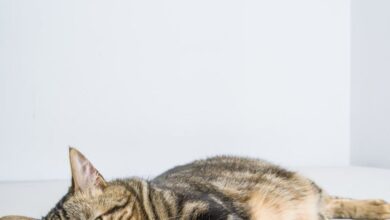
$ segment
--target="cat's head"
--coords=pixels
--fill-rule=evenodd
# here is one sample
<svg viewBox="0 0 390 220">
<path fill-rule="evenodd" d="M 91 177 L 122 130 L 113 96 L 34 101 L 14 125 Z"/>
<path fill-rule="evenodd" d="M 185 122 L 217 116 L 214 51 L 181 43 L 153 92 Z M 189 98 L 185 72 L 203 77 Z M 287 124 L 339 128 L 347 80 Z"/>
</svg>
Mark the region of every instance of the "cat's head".
<svg viewBox="0 0 390 220">
<path fill-rule="evenodd" d="M 72 177 L 72 185 L 69 190 L 69 191 L 43 219 L 46 220 L 58 220 L 62 219 L 83 220 L 99 220 L 104 219 L 107 217 L 115 217 L 110 213 L 125 215 L 126 219 L 137 219 L 136 209 L 132 208 L 132 203 L 134 206 L 134 201 L 128 190 L 123 185 L 112 182 L 107 182 L 103 177 L 87 158 L 77 150 L 73 148 L 69 148 L 69 154 Z M 117 209 L 123 209 L 119 213 Z M 134 218 L 129 218 L 131 216 Z"/>
<path fill-rule="evenodd" d="M 86 157 L 74 148 L 69 148 L 70 165 L 72 173 L 72 184 L 68 192 L 51 210 L 42 220 L 91 220 L 124 219 L 135 220 L 142 219 L 139 214 L 139 207 L 136 201 L 136 196 L 131 194 L 124 182 L 118 181 L 109 182 L 105 181 L 103 177 Z M 1 220 L 35 220 L 32 218 L 17 216 L 7 216 L 0 219 Z"/>
<path fill-rule="evenodd" d="M 135 202 L 125 186 L 116 182 L 107 182 L 87 158 L 74 148 L 70 148 L 69 153 L 72 177 L 72 184 L 68 192 L 42 220 L 62 220 L 66 219 L 75 220 L 103 220 L 109 217 L 116 217 L 112 214 L 117 214 L 125 215 L 126 219 L 138 219 L 136 211 L 133 207 Z M 20 220 L 23 218 L 12 216 L 4 217 L 5 220 L 19 219 Z M 24 218 L 26 220 L 31 218 Z"/>
<path fill-rule="evenodd" d="M 72 185 L 69 190 L 69 191 L 43 219 L 48 220 L 73 219 L 76 220 L 96 220 L 100 219 L 107 214 L 125 206 L 127 207 L 131 201 L 131 197 L 128 191 L 123 185 L 106 182 L 104 178 L 86 157 L 77 150 L 73 148 L 69 148 L 69 153 L 72 177 Z M 128 216 L 135 213 L 128 213 L 133 210 L 126 210 Z"/>
</svg>

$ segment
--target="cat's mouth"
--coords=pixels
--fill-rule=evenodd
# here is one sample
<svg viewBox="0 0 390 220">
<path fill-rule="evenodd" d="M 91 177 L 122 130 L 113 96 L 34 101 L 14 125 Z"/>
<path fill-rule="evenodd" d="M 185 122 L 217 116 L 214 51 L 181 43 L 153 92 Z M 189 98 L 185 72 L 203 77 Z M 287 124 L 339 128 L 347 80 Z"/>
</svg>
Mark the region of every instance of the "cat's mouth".
<svg viewBox="0 0 390 220">
<path fill-rule="evenodd" d="M 0 217 L 0 220 L 36 220 L 36 219 L 28 217 L 23 216 L 19 216 L 11 215 L 13 216 L 8 216 Z"/>
</svg>

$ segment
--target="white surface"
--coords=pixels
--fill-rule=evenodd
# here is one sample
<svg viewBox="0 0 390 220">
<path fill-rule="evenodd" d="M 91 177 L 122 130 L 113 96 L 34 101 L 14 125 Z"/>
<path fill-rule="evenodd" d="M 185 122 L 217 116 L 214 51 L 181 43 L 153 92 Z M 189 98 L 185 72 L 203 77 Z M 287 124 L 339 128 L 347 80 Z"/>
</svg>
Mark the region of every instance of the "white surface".
<svg viewBox="0 0 390 220">
<path fill-rule="evenodd" d="M 352 53 L 351 58 L 352 70 L 352 114 L 351 142 L 352 146 L 352 161 L 354 164 L 384 167 L 390 168 L 390 162 L 389 158 L 390 152 L 390 88 L 389 84 L 390 80 L 390 9 L 390 1 L 382 0 L 371 1 L 359 0 L 353 0 L 352 5 Z"/>
<path fill-rule="evenodd" d="M 344 167 L 342 168 L 304 168 L 294 169 L 301 171 L 301 173 L 314 180 L 326 190 L 329 194 L 360 199 L 375 198 L 385 199 L 390 201 L 390 190 L 388 190 L 390 185 L 390 170 L 358 167 Z M 51 209 L 67 190 L 70 181 L 47 181 L 45 182 L 0 183 L 0 216 L 11 214 L 20 214 L 38 217 L 43 215 Z"/>
<path fill-rule="evenodd" d="M 0 5 L 0 180 L 60 179 L 68 176 L 67 145 L 74 145 L 112 176 L 155 174 L 171 166 L 208 155 L 227 153 L 265 158 L 287 165 L 348 165 L 349 158 L 349 0 L 321 0 L 235 1 L 231 0 L 169 1 L 152 0 L 148 1 L 95 0 L 91 1 L 3 0 Z"/>
</svg>

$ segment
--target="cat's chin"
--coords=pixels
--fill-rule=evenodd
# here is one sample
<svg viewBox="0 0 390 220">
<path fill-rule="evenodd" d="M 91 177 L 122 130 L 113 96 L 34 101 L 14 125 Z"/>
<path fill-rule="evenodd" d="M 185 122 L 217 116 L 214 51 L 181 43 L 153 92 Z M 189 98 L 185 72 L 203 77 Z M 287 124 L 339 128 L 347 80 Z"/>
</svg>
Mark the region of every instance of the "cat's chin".
<svg viewBox="0 0 390 220">
<path fill-rule="evenodd" d="M 11 216 L 12 215 L 8 216 L 0 217 L 0 220 L 34 220 L 36 219 L 28 217 L 20 216 L 13 215 Z"/>
</svg>

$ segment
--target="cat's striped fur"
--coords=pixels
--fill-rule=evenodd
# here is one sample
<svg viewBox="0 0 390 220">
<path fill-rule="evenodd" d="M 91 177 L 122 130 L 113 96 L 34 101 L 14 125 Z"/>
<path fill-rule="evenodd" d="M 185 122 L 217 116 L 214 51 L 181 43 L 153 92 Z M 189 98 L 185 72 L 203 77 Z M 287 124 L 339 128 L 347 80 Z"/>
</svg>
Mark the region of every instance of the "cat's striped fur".
<svg viewBox="0 0 390 220">
<path fill-rule="evenodd" d="M 72 173 L 72 186 L 69 191 L 43 219 L 48 220 L 61 220 L 65 219 L 84 220 L 321 220 L 333 218 L 380 219 L 390 219 L 390 205 L 380 200 L 352 200 L 328 196 L 313 182 L 302 176 L 261 160 L 224 156 L 201 160 L 182 166 L 176 167 L 149 181 L 138 178 L 123 179 L 107 182 L 84 156 L 75 149 L 71 149 L 70 154 Z"/>
</svg>

